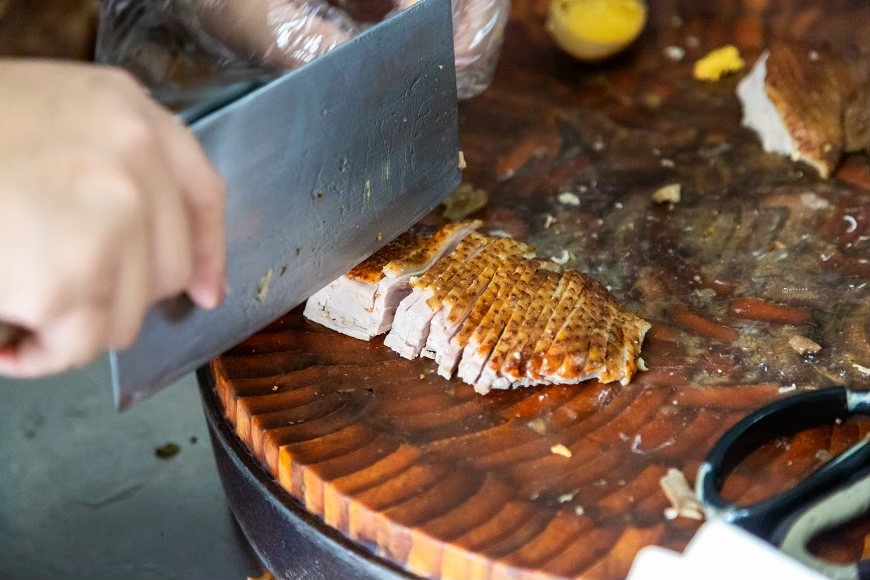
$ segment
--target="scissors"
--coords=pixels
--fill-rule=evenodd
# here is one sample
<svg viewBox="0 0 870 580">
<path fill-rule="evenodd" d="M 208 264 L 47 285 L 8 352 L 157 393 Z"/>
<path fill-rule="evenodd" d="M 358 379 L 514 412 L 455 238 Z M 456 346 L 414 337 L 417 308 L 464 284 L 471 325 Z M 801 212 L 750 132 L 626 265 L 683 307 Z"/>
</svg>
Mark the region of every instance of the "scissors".
<svg viewBox="0 0 870 580">
<path fill-rule="evenodd" d="M 696 485 L 697 496 L 704 506 L 708 519 L 719 519 L 745 529 L 819 572 L 835 580 L 870 580 L 870 558 L 844 566 L 825 561 L 810 554 L 805 546 L 818 533 L 863 515 L 870 515 L 870 434 L 791 489 L 771 498 L 746 506 L 740 506 L 726 502 L 720 494 L 726 475 L 762 443 L 816 426 L 827 425 L 852 415 L 870 415 L 870 391 L 855 391 L 838 386 L 798 394 L 766 405 L 737 423 L 716 443 L 699 469 Z"/>
</svg>

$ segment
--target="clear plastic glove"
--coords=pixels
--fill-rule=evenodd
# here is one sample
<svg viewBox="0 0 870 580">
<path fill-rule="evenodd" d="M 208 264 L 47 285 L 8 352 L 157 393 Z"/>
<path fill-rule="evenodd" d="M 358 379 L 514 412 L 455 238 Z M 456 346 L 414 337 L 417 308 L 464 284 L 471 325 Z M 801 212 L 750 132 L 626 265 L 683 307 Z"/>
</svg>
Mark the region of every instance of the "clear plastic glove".
<svg viewBox="0 0 870 580">
<path fill-rule="evenodd" d="M 98 56 L 101 61 L 124 66 L 133 70 L 153 88 L 164 88 L 167 84 L 184 83 L 180 76 L 205 68 L 208 74 L 229 78 L 241 71 L 256 69 L 290 69 L 310 61 L 353 37 L 391 13 L 407 8 L 418 0 L 334 0 L 334 4 L 323 0 L 163 0 L 152 4 L 125 0 L 105 0 L 103 10 Z M 497 63 L 510 8 L 510 0 L 452 0 L 458 89 L 459 97 L 464 99 L 478 95 L 489 86 Z M 194 62 L 198 58 L 191 55 L 198 50 L 205 57 L 198 59 L 199 65 L 179 67 L 178 61 Z M 169 38 L 177 46 L 167 47 Z"/>
<path fill-rule="evenodd" d="M 148 306 L 159 299 L 187 293 L 199 306 L 210 309 L 221 303 L 225 294 L 224 185 L 187 128 L 156 104 L 128 73 L 102 67 L 33 61 L 0 61 L 0 273 L 0 321 L 27 330 L 27 337 L 13 348 L 0 349 L 0 374 L 22 377 L 50 374 L 86 363 L 106 349 L 127 347 L 137 338 Z"/>
</svg>

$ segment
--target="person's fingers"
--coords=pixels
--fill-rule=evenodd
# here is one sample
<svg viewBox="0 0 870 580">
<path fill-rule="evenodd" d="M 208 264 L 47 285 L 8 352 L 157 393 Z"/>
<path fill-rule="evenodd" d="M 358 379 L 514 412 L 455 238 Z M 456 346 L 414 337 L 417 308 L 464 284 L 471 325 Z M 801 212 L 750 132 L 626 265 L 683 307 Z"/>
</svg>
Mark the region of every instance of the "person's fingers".
<svg viewBox="0 0 870 580">
<path fill-rule="evenodd" d="M 326 3 L 318 3 L 295 0 L 277 0 L 270 3 L 268 18 L 278 55 L 269 52 L 265 55 L 267 61 L 279 61 L 283 68 L 294 68 L 311 61 L 352 38 L 360 32 L 360 26 L 342 10 Z"/>
<path fill-rule="evenodd" d="M 153 225 L 154 217 L 151 224 L 140 222 L 132 225 L 124 241 L 124 258 L 119 265 L 116 277 L 114 297 L 109 307 L 109 318 L 107 348 L 120 349 L 130 346 L 135 340 L 139 333 L 149 305 L 162 284 L 168 284 L 165 280 L 167 275 L 163 273 L 164 281 L 158 283 L 155 272 L 158 268 L 156 255 L 158 253 L 152 242 L 155 236 L 162 235 L 162 229 L 167 226 Z"/>
<path fill-rule="evenodd" d="M 463 0 L 458 13 L 455 18 L 454 43 L 457 68 L 469 66 L 485 56 L 492 50 L 492 43 L 501 32 L 501 22 L 507 19 L 509 11 L 501 0 Z"/>
<path fill-rule="evenodd" d="M 194 260 L 192 226 L 182 185 L 177 180 L 173 166 L 166 151 L 156 147 L 149 155 L 144 152 L 137 161 L 131 162 L 131 169 L 141 185 L 145 202 L 144 220 L 136 224 L 136 244 L 127 250 L 137 257 L 150 258 L 150 267 L 145 280 L 149 285 L 148 300 L 157 300 L 178 295 L 185 291 L 191 280 Z"/>
<path fill-rule="evenodd" d="M 84 308 L 72 312 L 49 324 L 37 334 L 28 336 L 11 351 L 0 353 L 0 373 L 11 377 L 28 378 L 50 374 L 56 374 L 87 363 L 96 357 L 106 348 L 105 339 L 109 322 L 107 310 L 98 308 Z"/>
<path fill-rule="evenodd" d="M 192 133 L 185 127 L 161 112 L 161 136 L 165 153 L 175 179 L 181 188 L 189 220 L 193 255 L 193 267 L 187 291 L 195 303 L 204 308 L 215 308 L 223 302 L 226 292 L 226 268 L 225 217 L 226 190 L 224 182 L 209 162 Z"/>
</svg>

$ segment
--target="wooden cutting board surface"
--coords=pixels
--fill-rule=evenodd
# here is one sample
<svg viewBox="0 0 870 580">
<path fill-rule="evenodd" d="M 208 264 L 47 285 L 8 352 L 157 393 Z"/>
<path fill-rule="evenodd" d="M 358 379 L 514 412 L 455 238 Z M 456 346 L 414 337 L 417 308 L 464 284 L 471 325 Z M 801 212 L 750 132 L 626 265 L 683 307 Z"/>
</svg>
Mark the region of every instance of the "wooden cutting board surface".
<svg viewBox="0 0 870 580">
<path fill-rule="evenodd" d="M 405 361 L 375 341 L 363 343 L 306 322 L 297 310 L 211 363 L 228 418 L 242 439 L 292 496 L 347 536 L 417 575 L 434 578 L 624 578 L 638 549 L 651 544 L 682 549 L 700 522 L 665 518 L 666 499 L 658 483 L 669 467 L 681 469 L 692 482 L 703 455 L 729 426 L 764 403 L 800 390 L 840 383 L 867 389 L 870 360 L 870 180 L 866 156 L 849 158 L 835 179 L 822 183 L 804 167 L 763 153 L 755 137 L 741 128 L 735 77 L 707 85 L 691 80 L 692 63 L 709 49 L 734 42 L 751 65 L 769 38 L 799 37 L 870 46 L 870 7 L 864 2 L 765 1 L 653 2 L 650 26 L 632 52 L 597 67 L 574 62 L 555 49 L 543 29 L 545 1 L 516 0 L 497 77 L 491 91 L 460 107 L 463 147 L 469 167 L 464 179 L 489 193 L 489 206 L 478 214 L 491 230 L 503 230 L 537 247 L 541 256 L 568 256 L 570 266 L 596 275 L 627 306 L 654 324 L 641 353 L 650 369 L 626 387 L 595 383 L 476 395 L 467 384 L 439 379 L 430 360 Z M 768 444 L 743 463 L 725 485 L 727 498 L 749 503 L 789 486 L 868 432 L 868 424 L 849 421 Z M 857 558 L 868 541 L 866 525 L 836 532 L 817 549 L 840 562 Z M 672 182 L 682 185 L 682 201 L 672 208 L 652 204 L 650 194 Z M 801 357 L 787 343 L 797 334 L 823 345 L 815 357 Z M 677 63 L 663 56 L 667 45 L 684 46 L 687 58 Z M 561 192 L 576 193 L 580 206 L 559 203 Z M 572 450 L 571 458 L 550 452 L 559 443 Z"/>
</svg>

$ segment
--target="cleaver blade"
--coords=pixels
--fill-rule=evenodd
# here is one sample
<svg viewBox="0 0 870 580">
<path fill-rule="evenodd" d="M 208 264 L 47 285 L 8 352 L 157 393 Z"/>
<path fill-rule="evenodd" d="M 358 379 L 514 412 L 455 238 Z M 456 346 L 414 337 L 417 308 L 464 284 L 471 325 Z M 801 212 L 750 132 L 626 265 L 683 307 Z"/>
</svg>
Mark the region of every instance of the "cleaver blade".
<svg viewBox="0 0 870 580">
<path fill-rule="evenodd" d="M 225 303 L 213 312 L 196 308 L 186 298 L 163 302 L 150 309 L 137 342 L 128 349 L 109 353 L 115 402 L 119 410 L 141 401 L 272 323 L 414 224 L 441 202 L 460 182 L 457 101 L 450 0 L 423 0 L 315 60 L 189 123 L 206 153 L 225 180 L 228 188 L 226 213 L 228 293 Z"/>
</svg>

